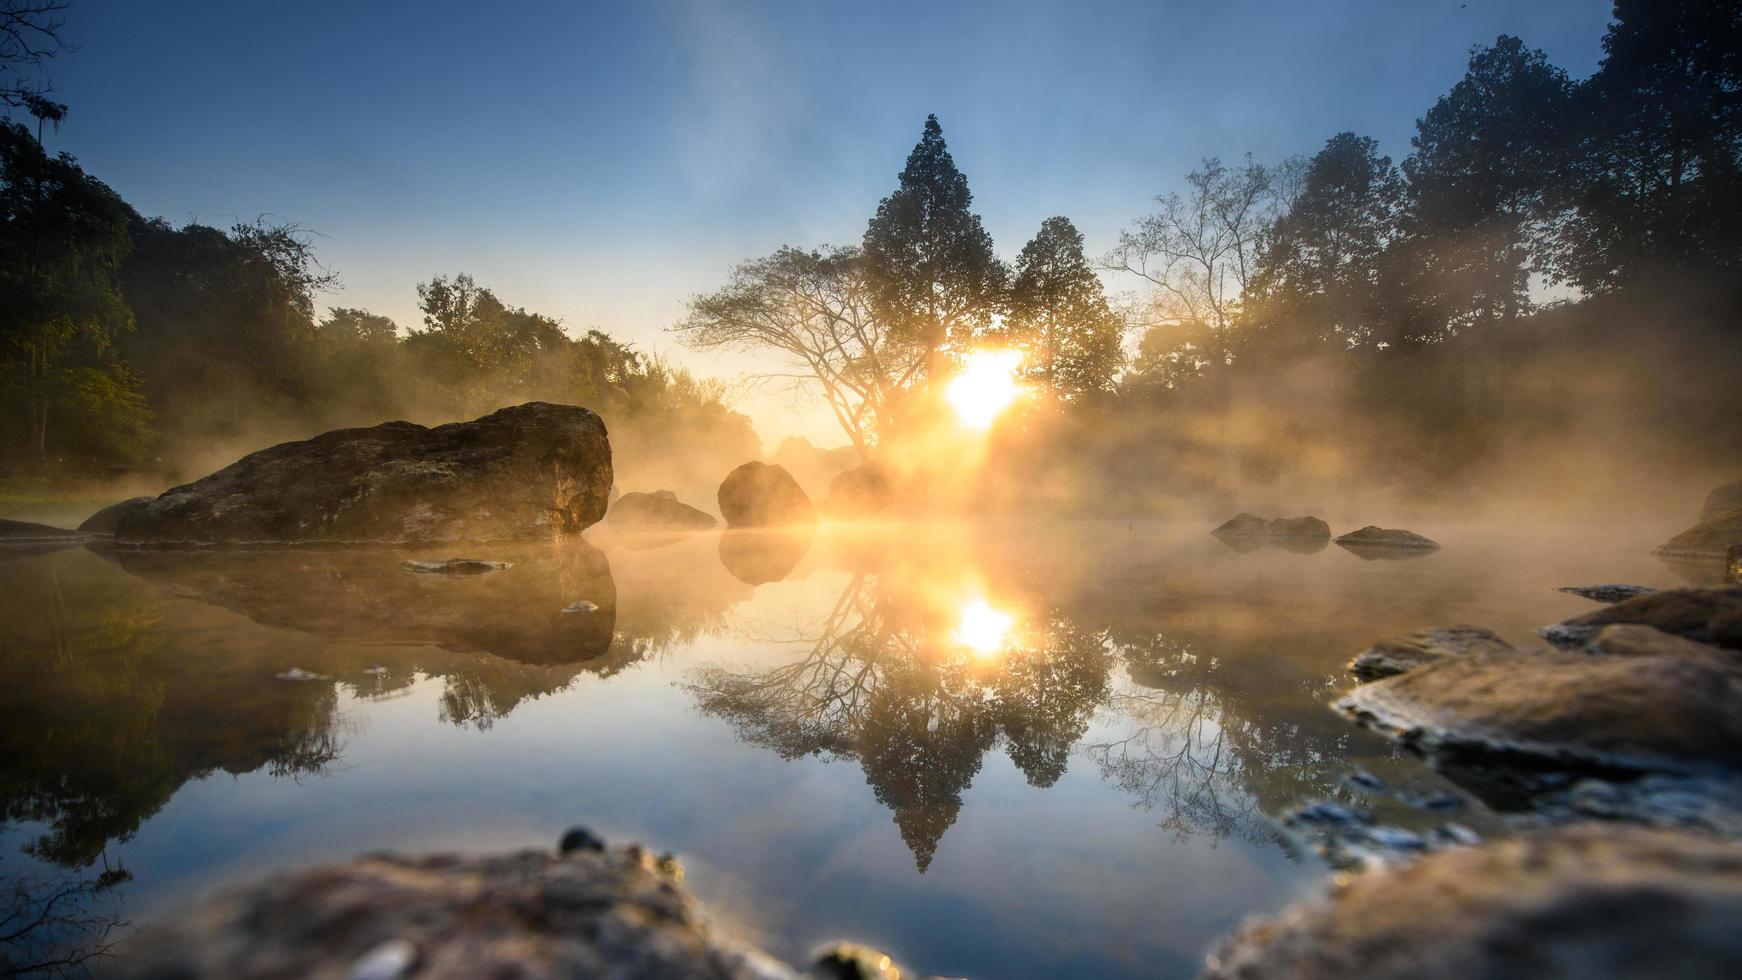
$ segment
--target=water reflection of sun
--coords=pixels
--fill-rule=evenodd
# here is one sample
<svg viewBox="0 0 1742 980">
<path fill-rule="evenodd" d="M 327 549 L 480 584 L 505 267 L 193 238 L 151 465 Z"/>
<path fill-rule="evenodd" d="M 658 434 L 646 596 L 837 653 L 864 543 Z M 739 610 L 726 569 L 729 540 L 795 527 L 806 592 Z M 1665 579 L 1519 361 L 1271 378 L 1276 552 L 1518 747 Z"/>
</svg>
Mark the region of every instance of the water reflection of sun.
<svg viewBox="0 0 1742 980">
<path fill-rule="evenodd" d="M 990 605 L 985 599 L 976 599 L 963 606 L 958 625 L 952 636 L 954 640 L 981 658 L 989 658 L 997 654 L 1005 645 L 1015 622 L 1015 617 Z"/>
<path fill-rule="evenodd" d="M 988 429 L 997 415 L 1012 404 L 1022 391 L 1016 379 L 1016 372 L 1021 360 L 1021 353 L 1014 351 L 978 351 L 968 356 L 964 369 L 946 387 L 945 396 L 964 424 L 976 429 Z"/>
</svg>

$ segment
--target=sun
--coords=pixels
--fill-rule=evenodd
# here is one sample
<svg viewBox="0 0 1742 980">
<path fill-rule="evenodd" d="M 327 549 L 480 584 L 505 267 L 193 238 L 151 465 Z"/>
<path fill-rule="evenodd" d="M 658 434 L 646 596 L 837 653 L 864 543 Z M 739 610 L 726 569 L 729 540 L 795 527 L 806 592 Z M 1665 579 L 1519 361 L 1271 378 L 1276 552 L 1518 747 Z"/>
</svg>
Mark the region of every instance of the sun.
<svg viewBox="0 0 1742 980">
<path fill-rule="evenodd" d="M 1016 371 L 1022 358 L 1018 351 L 1001 350 L 976 352 L 968 356 L 965 367 L 946 387 L 945 396 L 955 410 L 962 423 L 970 427 L 983 430 L 989 428 L 996 417 L 1016 400 L 1022 390 L 1016 379 Z"/>
<path fill-rule="evenodd" d="M 1014 616 L 993 607 L 985 599 L 976 599 L 963 606 L 958 626 L 951 636 L 955 641 L 982 658 L 991 657 L 1003 647 L 1015 622 Z"/>
</svg>

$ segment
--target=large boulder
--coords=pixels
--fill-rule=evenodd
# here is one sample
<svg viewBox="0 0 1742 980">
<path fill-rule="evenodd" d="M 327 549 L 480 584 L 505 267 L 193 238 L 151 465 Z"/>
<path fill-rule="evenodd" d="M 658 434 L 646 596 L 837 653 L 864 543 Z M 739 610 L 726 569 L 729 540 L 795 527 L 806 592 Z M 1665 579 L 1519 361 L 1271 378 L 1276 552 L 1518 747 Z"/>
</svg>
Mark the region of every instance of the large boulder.
<svg viewBox="0 0 1742 980">
<path fill-rule="evenodd" d="M 1712 490 L 1705 500 L 1699 516 L 1700 521 L 1704 522 L 1734 511 L 1742 510 L 1742 480 L 1722 485 Z"/>
<path fill-rule="evenodd" d="M 192 484 L 174 488 L 119 520 L 116 537 L 123 544 L 328 543 L 415 544 L 520 539 L 581 530 L 603 517 L 612 480 L 611 453 L 604 424 L 595 413 L 582 407 L 535 402 L 504 409 L 474 421 L 428 428 L 408 422 L 393 422 L 368 428 L 340 430 L 256 452 Z"/>
<path fill-rule="evenodd" d="M 1742 507 L 1709 518 L 1664 542 L 1656 551 L 1658 555 L 1670 558 L 1699 559 L 1724 559 L 1729 549 L 1742 544 Z"/>
<path fill-rule="evenodd" d="M 1641 595 L 1539 630 L 1540 635 L 1556 646 L 1571 649 L 1587 644 L 1602 628 L 1611 624 L 1640 624 L 1699 642 L 1742 650 L 1742 585 L 1711 589 L 1692 588 L 1664 590 Z"/>
<path fill-rule="evenodd" d="M 886 510 L 894 503 L 896 495 L 896 482 L 894 474 L 887 466 L 877 462 L 868 462 L 837 474 L 829 485 L 828 507 L 831 512 L 845 516 L 870 516 Z"/>
<path fill-rule="evenodd" d="M 105 507 L 94 513 L 77 527 L 80 532 L 97 535 L 114 535 L 123 519 L 151 502 L 155 498 L 148 496 L 137 496 Z"/>
<path fill-rule="evenodd" d="M 758 951 L 725 940 L 709 931 L 698 905 L 681 884 L 682 870 L 671 858 L 657 858 L 637 846 L 610 848 L 582 829 L 566 834 L 560 852 L 528 851 L 503 856 L 465 857 L 450 855 L 414 858 L 383 854 L 274 877 L 219 896 L 141 935 L 114 965 L 113 976 L 135 980 L 272 977 L 463 978 L 479 977 L 556 978 L 798 980 L 798 971 Z"/>
<path fill-rule="evenodd" d="M 1476 847 L 1440 851 L 1407 866 L 1351 876 L 1325 899 L 1293 906 L 1277 916 L 1250 921 L 1208 957 L 1206 977 L 1218 980 L 1450 980 L 1466 978 L 1580 978 L 1584 980 L 1659 977 L 1712 980 L 1734 976 L 1742 948 L 1742 848 L 1702 837 L 1663 831 L 1588 824 Z"/>
<path fill-rule="evenodd" d="M 751 461 L 733 470 L 719 486 L 717 497 L 720 512 L 729 527 L 756 527 L 814 523 L 817 516 L 812 502 L 794 478 L 782 466 Z"/>
<path fill-rule="evenodd" d="M 1565 768 L 1590 768 L 1693 773 L 1724 768 L 1742 769 L 1742 673 L 1727 652 L 1663 635 L 1667 643 L 1657 650 L 1641 649 L 1638 637 L 1630 637 L 1628 655 L 1604 656 L 1601 650 L 1578 652 L 1481 653 L 1446 658 L 1355 689 L 1335 703 L 1339 711 L 1430 755 L 1455 760 L 1478 758 Z"/>
<path fill-rule="evenodd" d="M 611 506 L 606 515 L 607 523 L 624 527 L 704 530 L 714 527 L 717 522 L 713 516 L 679 501 L 674 492 L 662 490 L 650 493 L 632 492 L 622 494 Z"/>
</svg>

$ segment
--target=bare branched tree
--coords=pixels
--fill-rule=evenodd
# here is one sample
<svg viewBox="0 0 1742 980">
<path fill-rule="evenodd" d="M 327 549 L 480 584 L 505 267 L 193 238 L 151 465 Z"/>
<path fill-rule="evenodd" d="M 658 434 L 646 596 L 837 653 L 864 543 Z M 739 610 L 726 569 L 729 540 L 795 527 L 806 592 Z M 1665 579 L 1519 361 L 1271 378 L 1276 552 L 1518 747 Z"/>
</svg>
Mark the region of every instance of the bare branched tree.
<svg viewBox="0 0 1742 980">
<path fill-rule="evenodd" d="M 10 107 L 26 109 L 39 119 L 48 118 L 57 122 L 66 107 L 45 99 L 52 86 L 38 75 L 42 65 L 68 47 L 61 34 L 65 21 L 59 16 L 69 6 L 64 0 L 0 0 L 0 101 Z"/>
<path fill-rule="evenodd" d="M 761 377 L 819 388 L 837 421 L 861 454 L 873 445 L 899 392 L 911 383 L 924 364 L 925 347 L 893 331 L 875 314 L 863 257 L 857 248 L 832 248 L 810 251 L 787 247 L 770 256 L 738 265 L 724 288 L 689 301 L 690 316 L 673 328 L 687 346 L 701 350 L 776 351 L 786 356 L 788 372 L 765 372 Z"/>
<path fill-rule="evenodd" d="M 1132 229 L 1122 232 L 1118 245 L 1102 260 L 1105 268 L 1139 277 L 1151 290 L 1145 301 L 1150 326 L 1203 324 L 1219 348 L 1211 352 L 1212 360 L 1226 360 L 1228 331 L 1238 314 L 1242 293 L 1256 269 L 1264 234 L 1297 184 L 1293 163 L 1272 168 L 1256 163 L 1248 153 L 1243 164 L 1232 167 L 1215 158 L 1206 158 L 1198 169 L 1187 175 L 1188 193 L 1158 196 L 1159 210 L 1139 218 Z"/>
</svg>

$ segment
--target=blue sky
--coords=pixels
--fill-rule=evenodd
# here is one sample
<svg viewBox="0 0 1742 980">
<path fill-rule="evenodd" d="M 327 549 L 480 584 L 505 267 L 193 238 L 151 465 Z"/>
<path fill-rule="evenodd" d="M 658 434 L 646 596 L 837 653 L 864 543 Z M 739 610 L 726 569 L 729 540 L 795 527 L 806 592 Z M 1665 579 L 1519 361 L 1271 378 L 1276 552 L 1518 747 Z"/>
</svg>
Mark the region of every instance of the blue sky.
<svg viewBox="0 0 1742 980">
<path fill-rule="evenodd" d="M 684 297 L 720 283 L 731 264 L 784 244 L 854 243 L 899 170 L 928 112 L 935 112 L 1001 253 L 1010 258 L 1050 214 L 1076 220 L 1094 254 L 1204 156 L 1309 154 L 1340 129 L 1376 136 L 1395 159 L 1406 155 L 1414 121 L 1461 76 L 1470 46 L 1516 33 L 1578 78 L 1595 68 L 1610 8 L 1599 0 L 1409 0 L 1039 3 L 765 2 L 481 3 L 72 1 L 66 34 L 79 47 L 54 62 L 51 78 L 72 114 L 50 147 L 69 151 L 145 213 L 222 225 L 268 213 L 320 232 L 320 252 L 344 283 L 323 305 L 362 306 L 416 324 L 414 283 L 439 273 L 470 272 L 507 301 L 558 317 L 575 329 L 597 326 L 712 375 L 733 376 L 749 362 L 683 352 L 662 330 L 681 316 Z M 792 430 L 826 438 L 827 424 L 787 399 L 763 393 L 744 402 L 766 440 Z"/>
</svg>

